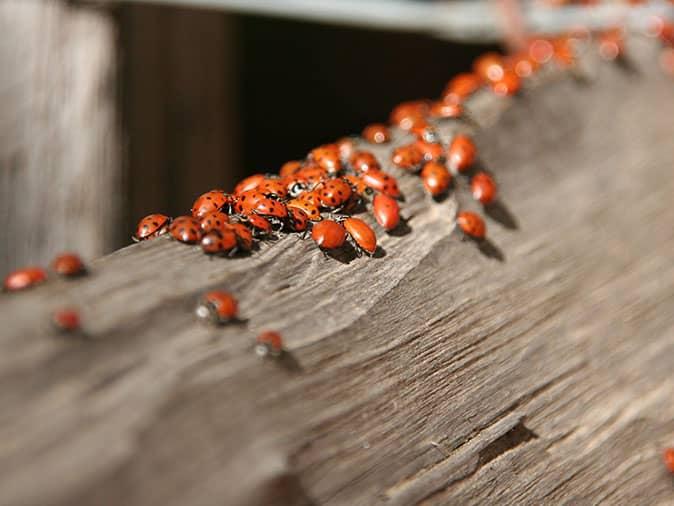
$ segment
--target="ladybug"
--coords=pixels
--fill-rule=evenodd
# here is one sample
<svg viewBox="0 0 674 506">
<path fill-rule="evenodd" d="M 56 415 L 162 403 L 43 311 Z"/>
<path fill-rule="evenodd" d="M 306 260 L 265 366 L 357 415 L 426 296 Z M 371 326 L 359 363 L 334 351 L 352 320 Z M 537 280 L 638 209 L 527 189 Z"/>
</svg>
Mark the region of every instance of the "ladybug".
<svg viewBox="0 0 674 506">
<path fill-rule="evenodd" d="M 398 225 L 400 221 L 400 213 L 399 206 L 396 200 L 386 195 L 378 194 L 373 198 L 373 214 L 378 224 L 388 231 L 395 229 Z"/>
<path fill-rule="evenodd" d="M 197 317 L 201 320 L 208 321 L 215 324 L 225 324 L 237 320 L 238 312 L 238 302 L 236 298 L 228 292 L 216 290 L 205 293 L 200 298 L 195 311 Z"/>
<path fill-rule="evenodd" d="M 256 190 L 248 190 L 239 194 L 233 208 L 237 214 L 245 214 L 252 213 L 256 209 L 259 202 L 266 198 L 262 193 Z"/>
<path fill-rule="evenodd" d="M 222 254 L 234 251 L 237 246 L 237 237 L 231 227 L 227 226 L 226 228 L 218 229 L 214 229 L 204 234 L 201 240 L 201 247 L 205 254 Z"/>
<path fill-rule="evenodd" d="M 482 80 L 478 75 L 470 73 L 459 74 L 449 81 L 442 94 L 442 101 L 446 103 L 455 104 L 460 104 L 482 86 Z"/>
<path fill-rule="evenodd" d="M 674 448 L 669 447 L 665 449 L 663 453 L 663 461 L 667 470 L 674 475 Z"/>
<path fill-rule="evenodd" d="M 475 60 L 473 67 L 475 74 L 484 80 L 493 82 L 500 81 L 503 77 L 505 70 L 505 64 L 502 56 L 494 52 L 490 52 L 484 54 Z"/>
<path fill-rule="evenodd" d="M 343 246 L 346 239 L 346 229 L 339 223 L 332 220 L 326 219 L 313 226 L 311 234 L 312 238 L 322 250 L 333 250 L 341 248 Z"/>
<path fill-rule="evenodd" d="M 377 159 L 374 154 L 369 151 L 355 151 L 350 158 L 349 162 L 352 168 L 357 172 L 366 172 L 371 169 L 381 170 L 381 167 Z"/>
<path fill-rule="evenodd" d="M 392 176 L 382 171 L 376 170 L 371 170 L 362 174 L 361 177 L 363 181 L 366 185 L 374 190 L 394 198 L 398 198 L 401 194 L 398 185 L 397 180 Z"/>
<path fill-rule="evenodd" d="M 77 254 L 71 253 L 62 253 L 54 258 L 51 265 L 53 271 L 60 275 L 70 277 L 78 276 L 84 274 L 86 270 L 83 262 Z"/>
<path fill-rule="evenodd" d="M 346 230 L 355 245 L 358 251 L 363 251 L 370 255 L 370 256 L 374 254 L 377 248 L 377 242 L 375 233 L 367 223 L 359 218 L 349 217 L 344 220 L 342 224 Z"/>
<path fill-rule="evenodd" d="M 479 172 L 473 176 L 471 180 L 471 191 L 475 200 L 477 200 L 486 205 L 491 203 L 495 200 L 497 193 L 497 186 L 493 178 L 488 174 L 484 172 Z"/>
<path fill-rule="evenodd" d="M 309 154 L 309 159 L 315 162 L 320 167 L 327 171 L 330 174 L 336 174 L 341 171 L 342 167 L 340 152 L 339 147 L 335 144 L 327 144 L 313 149 Z"/>
<path fill-rule="evenodd" d="M 311 221 L 319 221 L 322 219 L 318 205 L 303 200 L 297 199 L 293 199 L 288 201 L 286 205 L 289 210 L 292 208 L 301 209 L 307 216 Z"/>
<path fill-rule="evenodd" d="M 280 357 L 283 353 L 283 343 L 281 335 L 277 332 L 273 331 L 264 331 L 256 337 L 255 353 L 261 357 L 265 357 L 269 356 L 274 357 Z"/>
<path fill-rule="evenodd" d="M 612 30 L 609 30 L 600 35 L 599 42 L 599 51 L 600 55 L 604 60 L 611 61 L 624 56 L 625 48 L 623 35 L 621 29 L 616 29 Z"/>
<path fill-rule="evenodd" d="M 399 127 L 404 130 L 409 130 L 417 120 L 424 119 L 428 112 L 428 103 L 425 101 L 410 101 L 408 102 L 404 102 L 395 107 L 390 114 L 390 123 Z"/>
<path fill-rule="evenodd" d="M 356 175 L 350 174 L 343 177 L 351 186 L 354 193 L 361 197 L 363 197 L 372 193 L 372 189 L 366 185 L 362 177 Z"/>
<path fill-rule="evenodd" d="M 243 251 L 248 252 L 252 250 L 254 245 L 254 240 L 252 231 L 247 227 L 240 223 L 234 223 L 230 225 L 236 236 L 237 244 L 239 249 Z"/>
<path fill-rule="evenodd" d="M 288 210 L 287 228 L 293 232 L 304 232 L 308 228 L 309 218 L 304 210 L 300 208 L 296 207 L 290 207 L 289 205 Z"/>
<path fill-rule="evenodd" d="M 539 64 L 526 52 L 522 52 L 510 56 L 507 60 L 507 66 L 513 70 L 518 77 L 523 78 L 531 77 L 538 68 Z"/>
<path fill-rule="evenodd" d="M 262 237 L 271 235 L 273 230 L 270 222 L 265 218 L 259 215 L 255 214 L 248 214 L 243 216 L 243 219 L 248 225 L 252 230 L 254 236 Z"/>
<path fill-rule="evenodd" d="M 297 200 L 310 204 L 318 206 L 320 201 L 319 192 L 320 194 L 320 189 L 318 188 L 313 190 L 304 192 L 297 197 Z"/>
<path fill-rule="evenodd" d="M 192 206 L 191 211 L 192 216 L 196 218 L 201 218 L 210 212 L 222 210 L 230 201 L 222 190 L 212 190 L 203 194 L 196 199 Z"/>
<path fill-rule="evenodd" d="M 315 164 L 309 164 L 304 167 L 299 171 L 295 175 L 296 181 L 302 181 L 310 185 L 314 185 L 319 183 L 328 177 L 328 171 L 325 169 Z"/>
<path fill-rule="evenodd" d="M 254 212 L 260 215 L 276 218 L 283 219 L 287 217 L 287 208 L 285 203 L 270 198 L 264 197 L 256 203 L 253 209 Z"/>
<path fill-rule="evenodd" d="M 171 219 L 169 217 L 162 214 L 151 214 L 146 216 L 140 220 L 137 226 L 136 232 L 132 239 L 137 242 L 159 236 L 167 232 Z"/>
<path fill-rule="evenodd" d="M 215 211 L 207 214 L 203 216 L 200 222 L 200 226 L 204 234 L 213 230 L 222 230 L 225 225 L 229 223 L 229 216 L 224 213 L 220 211 Z"/>
<path fill-rule="evenodd" d="M 351 156 L 355 149 L 355 147 L 353 139 L 349 137 L 344 137 L 339 139 L 336 143 L 339 153 L 341 160 L 348 160 Z"/>
<path fill-rule="evenodd" d="M 492 90 L 494 94 L 502 97 L 515 95 L 519 90 L 521 86 L 520 79 L 515 72 L 511 70 L 507 70 L 499 81 L 494 82 L 492 85 Z"/>
<path fill-rule="evenodd" d="M 190 216 L 180 216 L 172 222 L 169 228 L 169 232 L 172 238 L 184 243 L 191 244 L 199 242 L 202 236 L 202 232 L 199 221 Z"/>
<path fill-rule="evenodd" d="M 429 113 L 431 117 L 442 119 L 458 118 L 463 115 L 463 106 L 459 103 L 448 103 L 441 101 L 437 101 L 432 103 Z"/>
<path fill-rule="evenodd" d="M 78 311 L 72 308 L 67 308 L 63 309 L 59 309 L 52 314 L 52 323 L 58 331 L 66 333 L 71 333 L 79 331 L 81 327 L 81 320 Z"/>
<path fill-rule="evenodd" d="M 261 182 L 260 184 L 256 189 L 266 196 L 281 199 L 285 198 L 288 194 L 287 185 L 283 183 L 280 179 L 276 178 L 274 179 L 268 178 Z"/>
<path fill-rule="evenodd" d="M 26 289 L 34 286 L 43 282 L 47 279 L 47 274 L 45 270 L 40 267 L 28 267 L 19 269 L 11 273 L 4 279 L 4 291 L 16 291 Z"/>
<path fill-rule="evenodd" d="M 413 144 L 408 144 L 394 149 L 391 159 L 394 164 L 402 169 L 411 170 L 416 170 L 421 162 L 423 161 L 424 157 L 423 153 Z"/>
<path fill-rule="evenodd" d="M 424 188 L 431 196 L 436 197 L 443 195 L 448 190 L 452 177 L 450 173 L 444 165 L 436 162 L 430 162 L 425 164 L 420 174 Z"/>
<path fill-rule="evenodd" d="M 279 175 L 282 177 L 290 176 L 298 172 L 302 167 L 302 162 L 295 160 L 285 162 L 279 171 Z"/>
<path fill-rule="evenodd" d="M 448 149 L 447 158 L 450 170 L 454 172 L 465 172 L 475 161 L 477 153 L 477 149 L 471 138 L 463 134 L 459 134 L 454 137 Z"/>
<path fill-rule="evenodd" d="M 439 135 L 437 131 L 434 126 L 424 119 L 414 123 L 409 132 L 417 137 L 417 139 L 431 143 L 439 142 Z"/>
<path fill-rule="evenodd" d="M 444 156 L 444 149 L 441 143 L 433 142 L 429 142 L 422 140 L 417 140 L 414 145 L 422 154 L 424 160 L 428 162 L 431 161 L 436 161 L 442 159 Z"/>
<path fill-rule="evenodd" d="M 265 175 L 261 174 L 254 174 L 240 181 L 234 188 L 233 193 L 236 196 L 249 191 L 254 190 L 266 179 Z"/>
<path fill-rule="evenodd" d="M 340 178 L 336 178 L 327 181 L 322 184 L 319 190 L 318 197 L 320 203 L 324 208 L 334 209 L 342 207 L 351 197 L 352 193 L 352 189 L 348 182 Z"/>
<path fill-rule="evenodd" d="M 486 226 L 484 221 L 478 214 L 468 211 L 463 211 L 458 213 L 456 220 L 457 224 L 465 235 L 474 239 L 481 240 L 485 238 L 486 234 Z"/>
<path fill-rule="evenodd" d="M 362 133 L 362 137 L 368 142 L 374 144 L 380 144 L 387 143 L 391 140 L 391 136 L 389 128 L 385 125 L 380 123 L 375 123 L 366 126 Z"/>
</svg>

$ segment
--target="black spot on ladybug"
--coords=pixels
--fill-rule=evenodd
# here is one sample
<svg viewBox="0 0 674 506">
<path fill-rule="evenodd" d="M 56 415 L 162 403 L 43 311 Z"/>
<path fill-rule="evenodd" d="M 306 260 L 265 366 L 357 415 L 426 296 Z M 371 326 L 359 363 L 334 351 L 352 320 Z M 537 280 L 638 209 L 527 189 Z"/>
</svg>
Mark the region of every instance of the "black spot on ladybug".
<svg viewBox="0 0 674 506">
<path fill-rule="evenodd" d="M 159 226 L 157 222 L 155 221 L 153 221 L 152 224 L 154 227 L 158 227 Z M 147 228 L 147 225 L 144 226 Z"/>
</svg>

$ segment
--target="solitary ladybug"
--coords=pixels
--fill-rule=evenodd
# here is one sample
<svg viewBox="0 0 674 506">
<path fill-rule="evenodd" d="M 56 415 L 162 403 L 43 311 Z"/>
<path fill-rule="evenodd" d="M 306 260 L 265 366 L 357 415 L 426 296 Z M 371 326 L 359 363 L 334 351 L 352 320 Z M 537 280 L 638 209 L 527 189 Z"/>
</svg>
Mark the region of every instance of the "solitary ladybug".
<svg viewBox="0 0 674 506">
<path fill-rule="evenodd" d="M 65 308 L 55 311 L 52 315 L 52 323 L 57 330 L 64 333 L 73 333 L 79 331 L 81 327 L 81 321 L 78 310 L 71 308 Z"/>
<path fill-rule="evenodd" d="M 19 269 L 11 273 L 4 279 L 4 291 L 16 291 L 26 289 L 34 286 L 43 282 L 47 279 L 47 274 L 45 270 L 39 267 L 28 267 Z"/>
<path fill-rule="evenodd" d="M 463 211 L 458 213 L 456 220 L 457 224 L 465 236 L 478 240 L 484 239 L 486 235 L 486 226 L 484 220 L 476 213 L 468 211 Z"/>
<path fill-rule="evenodd" d="M 341 248 L 343 246 L 346 239 L 346 229 L 339 223 L 332 220 L 326 219 L 313 226 L 311 234 L 311 237 L 322 250 L 333 250 Z"/>
<path fill-rule="evenodd" d="M 380 144 L 389 142 L 391 138 L 390 131 L 386 125 L 379 123 L 374 123 L 376 124 L 371 124 L 365 127 L 362 134 L 363 137 L 367 142 L 375 144 Z"/>
<path fill-rule="evenodd" d="M 474 198 L 485 205 L 492 203 L 495 199 L 497 195 L 497 186 L 493 178 L 488 174 L 484 172 L 479 172 L 473 176 L 471 180 L 471 191 Z"/>
<path fill-rule="evenodd" d="M 351 238 L 358 251 L 363 251 L 371 256 L 376 252 L 377 246 L 376 234 L 368 224 L 359 218 L 349 217 L 344 220 L 342 224 Z"/>
<path fill-rule="evenodd" d="M 281 336 L 278 332 L 272 331 L 265 331 L 258 335 L 256 339 L 255 352 L 258 356 L 263 357 L 271 356 L 272 357 L 279 357 L 283 352 L 283 341 Z"/>
<path fill-rule="evenodd" d="M 395 229 L 398 225 L 400 221 L 400 213 L 399 206 L 396 200 L 386 195 L 378 194 L 373 198 L 373 214 L 378 224 L 388 231 Z"/>
<path fill-rule="evenodd" d="M 204 294 L 200 299 L 195 312 L 197 317 L 202 320 L 209 321 L 215 324 L 224 324 L 235 321 L 238 315 L 238 303 L 235 297 L 229 293 L 224 291 L 211 291 Z"/>
<path fill-rule="evenodd" d="M 61 276 L 72 277 L 81 275 L 85 273 L 85 266 L 81 259 L 77 254 L 71 253 L 63 253 L 54 258 L 51 264 L 52 270 Z"/>
<path fill-rule="evenodd" d="M 131 237 L 136 242 L 156 237 L 167 232 L 171 219 L 166 215 L 154 213 L 144 217 L 138 223 L 135 235 Z"/>
<path fill-rule="evenodd" d="M 181 242 L 189 244 L 193 244 L 199 242 L 202 236 L 202 230 L 198 220 L 190 216 L 182 216 L 175 219 L 171 224 L 169 228 L 169 232 L 172 238 Z"/>
<path fill-rule="evenodd" d="M 438 197 L 446 193 L 451 182 L 452 177 L 450 173 L 444 165 L 436 162 L 430 162 L 425 164 L 420 174 L 422 181 L 424 187 L 429 194 L 434 197 Z"/>
</svg>

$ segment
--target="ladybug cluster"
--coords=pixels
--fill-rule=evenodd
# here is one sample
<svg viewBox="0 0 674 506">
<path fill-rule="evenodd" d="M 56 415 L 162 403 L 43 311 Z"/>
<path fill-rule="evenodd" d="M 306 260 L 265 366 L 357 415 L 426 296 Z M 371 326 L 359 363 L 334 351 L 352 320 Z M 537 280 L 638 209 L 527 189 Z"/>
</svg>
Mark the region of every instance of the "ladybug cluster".
<svg viewBox="0 0 674 506">
<path fill-rule="evenodd" d="M 372 255 L 377 251 L 377 240 L 375 232 L 365 220 L 351 216 L 370 207 L 375 220 L 386 230 L 394 230 L 400 222 L 400 210 L 397 200 L 401 195 L 396 178 L 384 171 L 374 154 L 365 150 L 356 150 L 351 139 L 345 138 L 336 143 L 320 146 L 312 150 L 304 160 L 286 162 L 278 175 L 256 174 L 248 177 L 237 184 L 231 194 L 219 189 L 211 190 L 198 197 L 192 206 L 190 215 L 173 219 L 161 214 L 152 214 L 143 218 L 138 224 L 134 239 L 139 242 L 165 234 L 182 243 L 199 245 L 205 254 L 232 256 L 254 250 L 257 241 L 274 238 L 281 233 L 310 233 L 320 250 L 327 251 L 339 250 L 348 242 L 360 253 Z M 391 132 L 383 125 L 372 125 L 366 129 L 366 135 L 375 143 L 388 142 Z"/>
</svg>

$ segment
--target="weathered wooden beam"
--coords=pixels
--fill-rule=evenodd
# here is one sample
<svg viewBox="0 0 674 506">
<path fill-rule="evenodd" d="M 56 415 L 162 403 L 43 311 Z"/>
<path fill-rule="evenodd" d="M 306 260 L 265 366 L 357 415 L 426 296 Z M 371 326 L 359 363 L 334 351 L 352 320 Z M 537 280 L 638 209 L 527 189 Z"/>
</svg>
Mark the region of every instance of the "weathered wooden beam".
<svg viewBox="0 0 674 506">
<path fill-rule="evenodd" d="M 4 271 L 29 263 L 45 263 L 57 252 L 67 247 L 74 249 L 89 258 L 99 256 L 119 246 L 119 219 L 121 204 L 122 167 L 117 90 L 117 34 L 115 22 L 110 10 L 60 1 L 51 2 L 10 0 L 0 3 L 0 70 L 0 103 L 2 110 L 0 124 L 0 237 L 0 270 Z"/>
<path fill-rule="evenodd" d="M 655 47 L 640 39 L 632 40 L 630 66 L 589 61 L 583 79 L 566 74 L 548 74 L 511 101 L 480 94 L 468 106 L 478 126 L 474 132 L 484 166 L 494 172 L 502 188 L 502 206 L 489 222 L 490 258 L 452 233 L 454 209 L 473 205 L 460 184 L 455 196 L 438 205 L 425 198 L 416 179 L 401 175 L 410 233 L 379 237 L 386 256 L 341 262 L 326 258 L 308 241 L 292 236 L 264 245 L 250 258 L 208 259 L 198 250 L 162 238 L 126 248 L 93 263 L 90 276 L 73 282 L 55 280 L 27 293 L 3 296 L 0 305 L 0 396 L 3 408 L 0 429 L 0 504 L 251 505 L 288 504 L 403 505 L 418 504 L 667 503 L 674 497 L 672 483 L 659 462 L 660 447 L 674 441 L 672 358 L 674 354 L 673 169 L 674 84 L 657 70 Z M 217 329 L 195 323 L 192 312 L 199 293 L 211 287 L 225 287 L 239 296 L 244 323 Z M 55 337 L 46 325 L 51 309 L 67 304 L 80 305 L 90 339 Z M 252 336 L 267 327 L 284 333 L 290 357 L 282 362 L 259 360 L 252 352 Z M 464 124 L 449 123 L 441 126 L 444 139 Z M 376 150 L 386 160 L 388 147 Z"/>
</svg>

